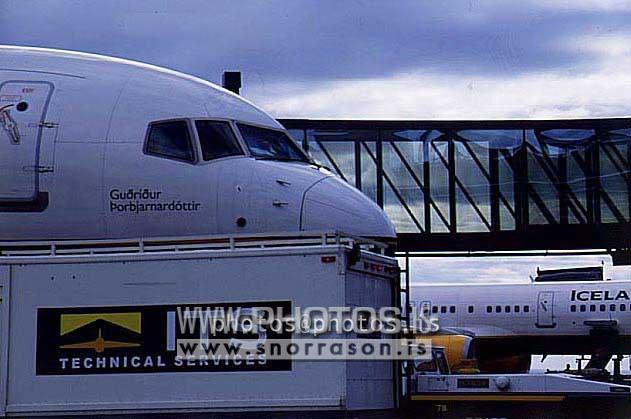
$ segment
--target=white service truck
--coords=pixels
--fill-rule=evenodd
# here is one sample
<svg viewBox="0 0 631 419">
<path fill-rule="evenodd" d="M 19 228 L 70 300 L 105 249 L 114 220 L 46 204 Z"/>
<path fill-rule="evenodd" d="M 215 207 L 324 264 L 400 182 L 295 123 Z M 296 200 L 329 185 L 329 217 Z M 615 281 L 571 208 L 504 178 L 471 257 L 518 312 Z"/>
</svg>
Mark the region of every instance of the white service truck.
<svg viewBox="0 0 631 419">
<path fill-rule="evenodd" d="M 396 366 L 393 361 L 261 360 L 255 358 L 236 362 L 206 362 L 177 358 L 174 314 L 180 306 L 238 307 L 246 309 L 256 306 L 273 307 L 288 312 L 297 307 L 321 307 L 364 306 L 377 308 L 399 304 L 399 273 L 396 259 L 377 252 L 380 244 L 334 234 L 303 234 L 288 236 L 277 235 L 148 239 L 142 240 L 30 242 L 0 243 L 0 416 L 136 414 L 179 412 L 238 412 L 239 416 L 263 411 L 334 412 L 389 410 L 397 406 Z"/>
</svg>

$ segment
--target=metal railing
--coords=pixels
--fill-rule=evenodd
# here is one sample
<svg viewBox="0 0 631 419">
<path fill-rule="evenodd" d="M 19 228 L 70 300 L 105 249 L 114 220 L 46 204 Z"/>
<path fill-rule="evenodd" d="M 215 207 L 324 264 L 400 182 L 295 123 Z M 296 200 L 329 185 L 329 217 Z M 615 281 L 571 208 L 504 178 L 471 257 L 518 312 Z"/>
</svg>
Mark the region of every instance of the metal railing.
<svg viewBox="0 0 631 419">
<path fill-rule="evenodd" d="M 33 241 L 10 241 L 0 242 L 0 257 L 31 256 L 58 256 L 81 255 L 116 254 L 135 254 L 167 252 L 215 250 L 224 250 L 233 251 L 238 250 L 280 248 L 287 247 L 308 247 L 334 245 L 342 245 L 350 247 L 358 246 L 367 250 L 377 251 L 383 254 L 388 247 L 387 244 L 366 238 L 351 235 L 340 232 L 298 232 L 294 233 L 285 233 L 236 235 L 167 237 L 118 239 Z"/>
</svg>

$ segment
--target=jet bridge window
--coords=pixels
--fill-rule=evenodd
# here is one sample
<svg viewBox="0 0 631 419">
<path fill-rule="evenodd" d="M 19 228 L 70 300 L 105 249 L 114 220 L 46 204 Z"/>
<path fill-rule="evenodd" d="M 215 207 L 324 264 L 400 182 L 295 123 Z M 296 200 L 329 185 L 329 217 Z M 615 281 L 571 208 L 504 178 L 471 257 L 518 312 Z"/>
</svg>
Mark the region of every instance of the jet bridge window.
<svg viewBox="0 0 631 419">
<path fill-rule="evenodd" d="M 188 124 L 185 120 L 178 120 L 174 121 L 155 122 L 150 124 L 145 147 L 145 153 L 148 154 L 166 158 L 189 162 L 194 162 L 194 154 Z"/>
<path fill-rule="evenodd" d="M 239 146 L 235 136 L 229 124 L 226 122 L 206 120 L 196 120 L 195 125 L 200 142 L 203 161 L 207 161 L 224 157 L 243 154 Z"/>
</svg>

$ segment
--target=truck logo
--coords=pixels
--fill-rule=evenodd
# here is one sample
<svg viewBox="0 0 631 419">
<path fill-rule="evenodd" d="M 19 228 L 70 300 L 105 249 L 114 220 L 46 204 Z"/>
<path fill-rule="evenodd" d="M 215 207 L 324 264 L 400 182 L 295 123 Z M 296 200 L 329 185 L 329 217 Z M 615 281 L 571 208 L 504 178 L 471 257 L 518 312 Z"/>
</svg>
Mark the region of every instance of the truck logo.
<svg viewBox="0 0 631 419">
<path fill-rule="evenodd" d="M 222 355 L 211 355 L 207 359 L 191 360 L 179 355 L 176 344 L 178 340 L 198 340 L 213 337 L 206 334 L 199 319 L 195 319 L 193 329 L 181 328 L 178 312 L 185 312 L 199 306 L 226 311 L 239 309 L 241 313 L 247 313 L 255 307 L 269 307 L 287 317 L 291 314 L 292 306 L 290 301 L 254 302 L 119 306 L 95 307 L 46 307 L 37 309 L 36 375 L 64 375 L 152 373 L 276 371 L 292 371 L 292 360 L 277 360 L 254 356 L 250 361 Z M 280 331 L 268 330 L 258 334 L 259 338 L 282 339 L 291 339 L 292 333 L 284 330 Z M 236 340 L 242 338 L 243 331 L 225 331 L 218 339 Z"/>
<path fill-rule="evenodd" d="M 140 343 L 136 341 L 128 341 L 128 339 L 135 338 L 134 334 L 139 337 L 141 333 L 141 313 L 137 312 L 129 313 L 110 313 L 88 314 L 62 314 L 60 317 L 60 335 L 64 337 L 62 340 L 72 340 L 73 343 L 62 344 L 59 349 L 92 349 L 98 353 L 103 353 L 106 349 L 139 347 Z M 90 340 L 82 340 L 78 342 L 74 342 L 75 339 L 84 339 L 88 336 L 94 336 L 94 329 L 97 328 L 97 336 Z M 117 338 L 123 340 L 111 340 Z M 105 337 L 103 336 L 105 330 Z"/>
</svg>

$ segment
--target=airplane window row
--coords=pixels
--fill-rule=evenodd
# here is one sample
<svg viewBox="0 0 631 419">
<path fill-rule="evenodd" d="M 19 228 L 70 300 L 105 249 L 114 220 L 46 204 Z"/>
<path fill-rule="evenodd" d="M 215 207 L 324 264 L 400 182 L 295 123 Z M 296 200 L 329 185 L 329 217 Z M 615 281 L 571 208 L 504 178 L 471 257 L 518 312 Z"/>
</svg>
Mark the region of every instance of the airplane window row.
<svg viewBox="0 0 631 419">
<path fill-rule="evenodd" d="M 510 306 L 512 305 L 499 305 L 493 306 L 490 305 L 486 306 L 486 313 L 512 313 L 510 312 L 517 313 L 523 312 L 528 314 L 530 311 L 530 307 L 527 305 L 522 306 L 518 305 Z"/>
<path fill-rule="evenodd" d="M 577 312 L 578 309 L 581 312 L 587 312 L 587 311 L 591 312 L 602 311 L 600 312 L 609 311 L 617 311 L 617 310 L 622 312 L 627 311 L 627 304 L 612 304 L 606 305 L 608 304 L 598 304 L 600 305 L 592 304 L 588 305 L 584 304 L 579 305 L 570 305 L 570 312 Z M 631 311 L 631 305 L 628 310 Z"/>
<path fill-rule="evenodd" d="M 527 304 L 522 306 L 518 305 L 510 306 L 512 305 L 499 305 L 493 306 L 490 305 L 486 306 L 486 313 L 512 313 L 521 313 L 519 312 L 530 313 L 530 308 Z M 448 312 L 454 314 L 456 313 L 456 306 L 440 306 L 434 305 L 431 310 L 433 314 L 442 313 L 440 314 L 445 314 Z M 470 304 L 467 308 L 467 312 L 470 314 L 474 313 L 476 307 Z"/>
<path fill-rule="evenodd" d="M 170 120 L 172 121 L 154 122 L 150 124 L 145 145 L 145 152 L 150 155 L 188 162 L 195 162 L 195 149 L 188 121 L 184 120 Z M 196 120 L 194 124 L 200 143 L 202 159 L 208 161 L 219 158 L 234 155 L 244 154 L 240 147 L 229 123 L 224 121 Z"/>
<path fill-rule="evenodd" d="M 202 161 L 207 161 L 230 156 L 245 154 L 230 123 L 226 121 L 206 120 L 196 120 L 192 122 L 184 120 L 178 120 L 158 121 L 150 123 L 145 141 L 144 152 L 150 155 L 192 163 L 196 162 L 195 132 L 199 141 Z M 255 158 L 288 161 L 298 161 L 309 162 L 309 159 L 287 134 L 278 130 L 264 128 L 238 123 L 237 128 L 250 152 Z"/>
<path fill-rule="evenodd" d="M 438 306 L 434 305 L 433 307 L 432 305 L 432 314 L 436 314 L 440 311 L 441 314 L 444 314 L 448 312 L 452 314 L 456 313 L 456 306 Z"/>
</svg>

